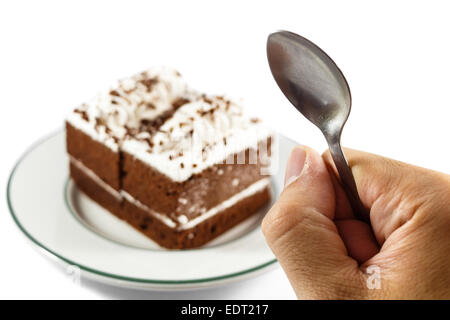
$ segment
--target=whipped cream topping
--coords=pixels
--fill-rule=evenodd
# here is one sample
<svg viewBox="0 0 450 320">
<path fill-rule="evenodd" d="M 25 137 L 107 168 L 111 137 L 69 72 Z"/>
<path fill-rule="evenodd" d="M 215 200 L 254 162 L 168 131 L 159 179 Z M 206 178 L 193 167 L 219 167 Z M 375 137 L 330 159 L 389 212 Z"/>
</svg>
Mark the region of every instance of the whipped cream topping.
<svg viewBox="0 0 450 320">
<path fill-rule="evenodd" d="M 258 142 L 266 140 L 272 134 L 258 120 L 248 117 L 240 104 L 222 96 L 210 96 L 202 95 L 189 88 L 177 71 L 169 68 L 153 68 L 129 78 L 121 80 L 106 92 L 99 94 L 96 98 L 76 109 L 67 119 L 69 123 L 110 147 L 114 151 L 126 151 L 176 182 L 181 182 L 213 165 L 224 161 L 229 156 L 247 149 L 257 149 Z"/>
<path fill-rule="evenodd" d="M 163 114 L 172 110 L 175 104 L 188 100 L 196 96 L 194 92 L 189 90 L 181 76 L 175 69 L 164 67 L 150 69 L 125 79 L 120 80 L 104 92 L 99 93 L 95 98 L 77 108 L 67 118 L 68 122 L 91 135 L 95 139 L 106 144 L 116 152 L 120 143 L 129 132 L 139 132 L 143 124 L 150 123 Z"/>
<path fill-rule="evenodd" d="M 179 182 L 184 181 L 194 174 L 202 172 L 206 168 L 226 160 L 229 156 L 249 148 L 256 150 L 259 142 L 266 140 L 271 134 L 269 130 L 261 124 L 259 120 L 251 118 L 245 115 L 241 106 L 230 100 L 220 96 L 210 97 L 203 96 L 193 101 L 183 105 L 168 119 L 161 125 L 156 133 L 147 140 L 142 140 L 134 138 L 126 138 L 122 146 L 124 150 L 134 155 L 142 161 L 155 168 L 173 180 Z"/>
</svg>

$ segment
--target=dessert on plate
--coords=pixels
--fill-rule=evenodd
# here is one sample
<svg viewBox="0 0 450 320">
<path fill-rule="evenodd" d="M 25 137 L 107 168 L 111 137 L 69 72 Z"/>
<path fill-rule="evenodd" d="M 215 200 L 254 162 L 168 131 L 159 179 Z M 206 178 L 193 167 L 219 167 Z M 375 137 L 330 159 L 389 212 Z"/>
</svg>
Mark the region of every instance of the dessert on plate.
<svg viewBox="0 0 450 320">
<path fill-rule="evenodd" d="M 271 134 L 258 119 L 247 117 L 239 104 L 225 97 L 202 94 L 188 87 L 178 72 L 169 68 L 153 68 L 128 78 L 121 80 L 92 100 L 76 108 L 66 119 L 66 131 L 67 147 L 70 159 L 70 175 L 78 187 L 92 199 L 118 217 L 122 219 L 163 247 L 175 249 L 183 249 L 201 246 L 248 218 L 270 200 L 270 178 L 263 170 L 269 166 Z"/>
</svg>

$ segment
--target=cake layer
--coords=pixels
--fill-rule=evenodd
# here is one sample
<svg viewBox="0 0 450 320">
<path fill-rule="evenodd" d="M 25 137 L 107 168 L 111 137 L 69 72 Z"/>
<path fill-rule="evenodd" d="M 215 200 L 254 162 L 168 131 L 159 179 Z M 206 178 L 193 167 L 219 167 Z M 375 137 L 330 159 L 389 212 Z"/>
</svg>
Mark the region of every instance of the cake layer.
<svg viewBox="0 0 450 320">
<path fill-rule="evenodd" d="M 233 205 L 244 198 L 260 191 L 270 186 L 270 178 L 265 177 L 256 181 L 246 188 L 239 192 L 235 193 L 230 197 L 221 202 L 215 204 L 215 206 L 201 212 L 201 214 L 190 218 L 183 214 L 174 219 L 169 215 L 158 211 L 153 208 L 148 206 L 137 199 L 124 190 L 117 191 L 95 174 L 92 170 L 88 168 L 80 161 L 70 156 L 70 162 L 71 170 L 75 169 L 79 172 L 83 173 L 84 176 L 89 177 L 91 181 L 95 183 L 105 191 L 109 193 L 111 197 L 115 198 L 118 203 L 123 202 L 126 198 L 126 200 L 147 212 L 155 218 L 159 220 L 170 228 L 178 230 L 184 230 L 193 227 L 202 221 L 212 216 L 225 208 Z"/>
<path fill-rule="evenodd" d="M 270 198 L 270 192 L 268 178 L 262 179 L 253 184 L 253 185 L 216 206 L 195 219 L 182 226 L 178 226 L 169 220 L 163 215 L 158 214 L 123 191 L 118 192 L 105 183 L 91 171 L 75 159 L 71 159 L 70 168 L 70 174 L 79 188 L 92 199 L 121 219 L 125 220 L 135 228 L 149 237 L 163 247 L 174 249 L 182 249 L 198 247 L 213 239 L 247 218 L 268 202 Z"/>
<path fill-rule="evenodd" d="M 112 213 L 121 219 L 122 209 L 122 198 L 118 192 L 114 193 L 115 189 L 108 189 L 107 184 L 103 184 L 91 174 L 89 174 L 80 166 L 75 164 L 72 160 L 70 163 L 70 175 L 78 187 L 88 196 L 93 200 Z"/>
<path fill-rule="evenodd" d="M 261 179 L 261 169 L 264 164 L 260 161 L 258 151 L 248 149 L 238 154 L 232 155 L 230 164 L 224 163 L 218 164 L 206 169 L 183 182 L 176 182 L 126 152 L 115 152 L 93 139 L 88 135 L 67 123 L 67 142 L 68 152 L 74 164 L 88 172 L 91 177 L 95 175 L 109 186 L 118 192 L 123 191 L 144 205 L 178 225 L 186 223 L 192 219 L 201 215 L 218 204 L 245 189 L 255 182 Z M 260 148 L 266 148 L 270 154 L 270 138 L 268 142 L 260 143 Z M 256 156 L 253 164 L 250 158 L 254 151 Z"/>
<path fill-rule="evenodd" d="M 168 215 L 176 221 L 189 220 L 198 216 L 225 200 L 247 188 L 255 182 L 261 179 L 261 167 L 265 165 L 259 158 L 258 151 L 266 147 L 270 150 L 270 141 L 261 142 L 259 150 L 248 149 L 232 156 L 231 164 L 223 163 L 216 164 L 198 173 L 193 175 L 186 181 L 178 182 L 171 179 L 127 152 L 123 152 L 122 162 L 123 174 L 122 189 L 144 204 L 154 210 Z M 251 152 L 256 155 L 253 164 L 250 160 Z"/>
<path fill-rule="evenodd" d="M 125 199 L 122 218 L 163 247 L 174 249 L 183 249 L 199 247 L 214 239 L 257 212 L 260 208 L 264 207 L 270 199 L 270 191 L 268 185 L 265 188 L 241 200 L 233 205 L 222 210 L 208 219 L 201 222 L 194 227 L 180 231 L 170 228 L 166 225 L 155 219 L 149 219 L 148 212 Z"/>
<path fill-rule="evenodd" d="M 82 163 L 91 170 L 104 181 L 113 188 L 118 191 L 120 190 L 120 154 L 118 151 L 114 151 L 103 143 L 93 139 L 91 136 L 76 128 L 68 122 L 66 124 L 66 140 L 67 150 L 70 155 Z"/>
</svg>

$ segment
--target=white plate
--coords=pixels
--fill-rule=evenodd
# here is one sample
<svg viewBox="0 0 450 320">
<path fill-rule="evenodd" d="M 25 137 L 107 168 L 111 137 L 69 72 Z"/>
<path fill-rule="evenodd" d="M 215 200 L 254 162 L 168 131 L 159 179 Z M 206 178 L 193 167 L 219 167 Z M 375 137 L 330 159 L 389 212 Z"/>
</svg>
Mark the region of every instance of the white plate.
<svg viewBox="0 0 450 320">
<path fill-rule="evenodd" d="M 9 207 L 14 220 L 20 229 L 31 241 L 50 255 L 67 264 L 80 267 L 83 276 L 111 284 L 128 287 L 151 289 L 176 289 L 206 287 L 235 281 L 252 276 L 265 271 L 275 264 L 276 260 L 266 244 L 260 229 L 260 221 L 269 206 L 249 220 L 219 237 L 205 247 L 188 250 L 166 250 L 159 247 L 153 242 L 122 221 L 112 215 L 80 192 L 69 178 L 68 167 L 68 157 L 65 150 L 65 133 L 61 131 L 36 143 L 18 162 L 10 176 L 7 193 Z M 280 135 L 275 148 L 276 155 L 274 159 L 279 168 L 272 177 L 273 198 L 277 197 L 282 187 L 284 165 L 289 152 L 296 143 Z"/>
</svg>

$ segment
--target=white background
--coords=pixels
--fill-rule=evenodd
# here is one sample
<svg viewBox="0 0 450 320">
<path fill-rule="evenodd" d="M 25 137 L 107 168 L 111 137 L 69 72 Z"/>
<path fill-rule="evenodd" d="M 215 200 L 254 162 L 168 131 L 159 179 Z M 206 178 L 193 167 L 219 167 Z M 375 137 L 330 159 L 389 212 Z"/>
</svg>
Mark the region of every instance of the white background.
<svg viewBox="0 0 450 320">
<path fill-rule="evenodd" d="M 1 1 L 0 6 L 0 134 L 1 147 L 0 184 L 2 198 L 0 202 L 0 298 L 250 298 L 287 299 L 296 298 L 280 268 L 257 278 L 221 288 L 179 293 L 145 292 L 119 289 L 86 281 L 79 287 L 59 268 L 32 248 L 10 218 L 5 198 L 7 178 L 15 162 L 31 143 L 44 135 L 62 126 L 65 114 L 114 80 L 142 70 L 149 66 L 162 64 L 177 67 L 194 87 L 213 93 L 225 93 L 246 99 L 248 107 L 275 129 L 321 151 L 326 147 L 320 132 L 294 111 L 279 91 L 270 75 L 265 56 L 265 42 L 268 34 L 279 29 L 292 30 L 312 40 L 326 51 L 343 70 L 352 89 L 353 110 L 343 135 L 343 145 L 380 154 L 422 166 L 450 173 L 449 115 L 450 31 L 449 7 L 442 1 L 372 1 L 263 1 L 72 1 Z"/>
</svg>

